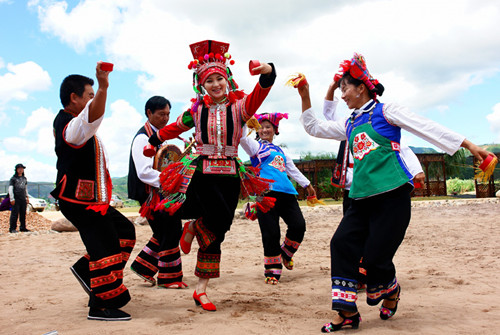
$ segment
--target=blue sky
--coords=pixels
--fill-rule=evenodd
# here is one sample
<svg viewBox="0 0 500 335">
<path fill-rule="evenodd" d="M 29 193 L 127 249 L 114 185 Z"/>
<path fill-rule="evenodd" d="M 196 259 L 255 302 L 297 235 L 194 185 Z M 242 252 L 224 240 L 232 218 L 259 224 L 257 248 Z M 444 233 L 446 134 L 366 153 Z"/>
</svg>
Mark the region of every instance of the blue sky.
<svg viewBox="0 0 500 335">
<path fill-rule="evenodd" d="M 17 162 L 27 165 L 26 175 L 30 181 L 55 181 L 55 156 L 53 150 L 52 121 L 60 108 L 59 85 L 67 74 L 78 73 L 95 78 L 95 63 L 100 60 L 114 62 L 115 70 L 111 73 L 106 115 L 99 133 L 103 140 L 110 158 L 110 171 L 113 178 L 127 175 L 130 143 L 135 133 L 145 122 L 144 104 L 151 95 L 163 95 L 173 102 L 171 122 L 185 109 L 194 95 L 191 87 L 192 73 L 186 68 L 191 58 L 188 45 L 199 40 L 212 39 L 229 42 L 231 53 L 236 62 L 232 68 L 236 81 L 248 93 L 257 80 L 248 73 L 248 60 L 253 59 L 274 63 L 279 74 L 276 83 L 260 111 L 277 111 L 290 113 L 289 119 L 282 122 L 276 143 L 285 143 L 291 156 L 297 159 L 301 153 L 337 151 L 338 143 L 309 137 L 299 124 L 300 100 L 295 90 L 282 85 L 295 72 L 305 73 L 311 86 L 314 108 L 320 114 L 325 92 L 340 62 L 358 52 L 364 55 L 370 71 L 386 88 L 381 102 L 397 102 L 464 135 L 477 144 L 500 143 L 500 133 L 500 6 L 499 1 L 433 0 L 308 1 L 212 1 L 96 0 L 74 1 L 32 0 L 28 1 L 0 0 L 0 180 L 9 179 Z M 404 132 L 403 141 L 412 146 L 433 146 Z M 340 101 L 340 112 L 347 113 L 346 105 Z"/>
</svg>

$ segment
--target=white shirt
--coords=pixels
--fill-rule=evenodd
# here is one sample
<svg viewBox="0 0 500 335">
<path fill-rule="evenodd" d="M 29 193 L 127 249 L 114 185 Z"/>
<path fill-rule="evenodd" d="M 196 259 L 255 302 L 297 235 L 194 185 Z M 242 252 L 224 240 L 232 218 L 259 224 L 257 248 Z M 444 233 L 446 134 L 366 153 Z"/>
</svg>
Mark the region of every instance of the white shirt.
<svg viewBox="0 0 500 335">
<path fill-rule="evenodd" d="M 93 99 L 91 99 L 86 105 L 79 115 L 73 118 L 68 124 L 64 133 L 65 141 L 73 145 L 78 147 L 82 146 L 90 139 L 95 135 L 100 144 L 103 149 L 106 162 L 106 166 L 109 166 L 108 157 L 106 150 L 102 142 L 96 134 L 99 127 L 102 122 L 104 115 L 99 118 L 93 122 L 89 123 L 89 106 Z"/>
<path fill-rule="evenodd" d="M 300 171 L 295 165 L 292 158 L 282 149 L 285 156 L 285 163 L 286 171 L 287 175 L 296 181 L 300 185 L 305 188 L 311 183 Z M 258 152 L 260 147 L 260 143 L 256 140 L 247 135 L 248 131 L 248 128 L 245 124 L 242 130 L 243 135 L 240 140 L 240 144 L 247 154 L 251 157 L 255 156 Z"/>
<path fill-rule="evenodd" d="M 133 160 L 136 170 L 138 178 L 144 183 L 156 188 L 160 188 L 160 182 L 159 178 L 160 172 L 153 168 L 154 157 L 148 157 L 144 156 L 143 152 L 143 148 L 149 143 L 148 141 L 149 137 L 145 134 L 138 134 L 135 138 L 132 143 L 132 156 Z M 155 133 L 158 129 L 156 128 L 150 123 L 152 129 Z"/>
<path fill-rule="evenodd" d="M 460 147 L 465 137 L 431 120 L 418 115 L 409 111 L 408 108 L 400 106 L 396 104 L 389 103 L 384 105 L 384 115 L 387 121 L 393 125 L 397 126 L 427 141 L 441 149 L 452 156 Z M 346 117 L 342 122 L 321 120 L 317 119 L 312 107 L 302 113 L 300 120 L 306 132 L 310 135 L 315 137 L 342 140 L 347 140 L 346 133 Z"/>
<path fill-rule="evenodd" d="M 400 154 L 403 161 L 406 165 L 410 174 L 414 177 L 419 173 L 423 172 L 421 165 L 417 157 L 409 147 L 401 143 L 401 149 Z M 330 120 L 340 122 L 344 121 L 345 123 L 345 118 L 343 118 L 336 112 L 336 108 L 338 104 L 338 100 L 335 96 L 333 101 L 324 99 L 323 114 L 327 120 Z M 353 173 L 353 168 L 348 167 L 346 172 L 345 187 L 346 190 L 349 190 L 352 183 Z M 353 156 L 349 150 L 349 162 L 354 162 Z M 368 105 L 371 101 L 370 102 L 364 105 Z"/>
</svg>

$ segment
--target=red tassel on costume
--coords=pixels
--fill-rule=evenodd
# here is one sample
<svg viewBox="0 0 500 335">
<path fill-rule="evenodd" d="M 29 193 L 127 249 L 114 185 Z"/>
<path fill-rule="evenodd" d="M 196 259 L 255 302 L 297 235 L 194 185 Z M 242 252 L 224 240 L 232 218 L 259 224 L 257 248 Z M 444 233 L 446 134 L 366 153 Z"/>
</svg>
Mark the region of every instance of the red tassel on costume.
<svg viewBox="0 0 500 335">
<path fill-rule="evenodd" d="M 234 92 L 238 100 L 242 99 L 247 95 L 242 91 L 240 91 L 238 90 Z"/>
<path fill-rule="evenodd" d="M 90 205 L 85 208 L 88 210 L 92 210 L 98 213 L 99 213 L 104 216 L 106 213 L 109 207 L 109 205 L 105 204 L 107 205 Z"/>
<path fill-rule="evenodd" d="M 274 207 L 276 199 L 272 197 L 263 197 L 262 200 L 256 202 L 256 207 L 264 213 L 267 213 L 270 209 Z"/>
<path fill-rule="evenodd" d="M 246 203 L 245 213 L 245 217 L 248 219 L 252 220 L 252 221 L 257 219 L 256 207 L 255 204 Z"/>
<path fill-rule="evenodd" d="M 237 99 L 235 93 L 232 91 L 231 90 L 228 94 L 228 98 L 230 103 L 232 104 L 236 102 Z"/>
<path fill-rule="evenodd" d="M 165 212 L 170 213 L 168 214 L 172 215 L 181 207 L 182 203 L 181 202 L 177 202 L 173 204 L 171 204 L 167 209 L 166 207 Z"/>
<path fill-rule="evenodd" d="M 157 192 L 153 190 L 153 194 L 150 201 L 148 201 L 144 202 L 139 211 L 139 214 L 143 217 L 147 218 L 148 219 L 153 219 L 152 212 L 157 210 L 156 208 L 159 202 L 160 202 L 160 198 Z"/>
<path fill-rule="evenodd" d="M 213 102 L 211 98 L 208 94 L 206 94 L 203 96 L 203 100 L 204 102 L 206 107 L 209 107 Z"/>
</svg>

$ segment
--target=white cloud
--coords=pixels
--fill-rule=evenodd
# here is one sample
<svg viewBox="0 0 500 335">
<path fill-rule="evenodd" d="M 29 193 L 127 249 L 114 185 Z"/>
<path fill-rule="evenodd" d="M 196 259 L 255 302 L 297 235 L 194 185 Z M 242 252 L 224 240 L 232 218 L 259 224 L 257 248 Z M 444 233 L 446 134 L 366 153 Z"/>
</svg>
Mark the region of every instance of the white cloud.
<svg viewBox="0 0 500 335">
<path fill-rule="evenodd" d="M 55 117 L 55 113 L 54 113 L 49 110 L 42 107 L 30 113 L 32 114 L 27 118 L 25 127 L 20 130 L 20 134 L 23 136 L 27 136 L 31 133 L 36 131 L 42 128 L 48 128 L 52 129 L 52 124 Z"/>
<path fill-rule="evenodd" d="M 110 165 L 108 168 L 112 176 L 120 177 L 128 174 L 128 166 L 130 151 L 130 147 L 133 138 L 140 127 L 144 125 L 145 120 L 143 120 L 142 113 L 140 113 L 125 100 L 117 100 L 109 105 L 107 113 L 111 113 L 109 117 L 105 117 L 98 131 L 98 136 L 102 139 L 108 155 Z"/>
<path fill-rule="evenodd" d="M 29 61 L 24 63 L 16 64 L 8 63 L 6 67 L 8 72 L 6 74 L 0 75 L 0 109 L 3 109 L 2 106 L 11 100 L 26 100 L 31 92 L 48 90 L 51 85 L 51 79 L 47 71 L 43 70 L 43 68 L 34 62 Z M 0 70 L 4 68 L 0 65 Z"/>
<path fill-rule="evenodd" d="M 260 110 L 290 112 L 290 117 L 278 141 L 288 144 L 294 156 L 309 149 L 324 151 L 337 143 L 309 138 L 297 121 L 300 114 L 300 100 L 295 90 L 283 87 L 286 76 L 299 71 L 305 73 L 311 86 L 313 106 L 319 113 L 326 89 L 341 61 L 351 57 L 355 51 L 363 54 L 374 77 L 380 80 L 386 89 L 381 101 L 393 101 L 407 106 L 416 113 L 436 112 L 448 114 L 450 101 L 461 96 L 465 91 L 497 73 L 500 68 L 500 27 L 497 23 L 500 9 L 496 1 L 444 0 L 399 1 L 393 0 L 365 1 L 317 1 L 306 4 L 302 1 L 271 2 L 262 0 L 244 1 L 180 2 L 99 0 L 85 0 L 72 7 L 65 1 L 33 1 L 31 6 L 37 6 L 42 30 L 56 36 L 69 46 L 79 51 L 93 47 L 103 50 L 107 58 L 115 64 L 115 70 L 138 70 L 137 83 L 144 98 L 157 94 L 164 95 L 172 101 L 186 103 L 194 94 L 191 87 L 192 76 L 186 66 L 191 58 L 188 44 L 207 38 L 231 42 L 230 52 L 237 63 L 232 68 L 236 81 L 249 93 L 257 80 L 248 74 L 247 64 L 251 58 L 274 62 L 278 72 L 277 82 Z M 109 138 L 104 141 L 110 152 L 112 175 L 122 175 L 128 162 L 128 149 L 131 137 L 121 142 L 108 124 Z M 117 124 L 135 135 L 136 124 L 130 126 Z M 125 154 L 114 154 L 121 149 Z"/>
<path fill-rule="evenodd" d="M 10 117 L 4 112 L 0 111 L 0 125 L 2 126 L 6 126 L 8 125 L 10 121 Z"/>
<path fill-rule="evenodd" d="M 490 127 L 493 133 L 497 136 L 494 140 L 496 141 L 500 141 L 500 103 L 495 104 L 492 109 L 493 111 L 492 113 L 487 115 L 486 117 L 489 123 L 490 123 Z"/>
</svg>

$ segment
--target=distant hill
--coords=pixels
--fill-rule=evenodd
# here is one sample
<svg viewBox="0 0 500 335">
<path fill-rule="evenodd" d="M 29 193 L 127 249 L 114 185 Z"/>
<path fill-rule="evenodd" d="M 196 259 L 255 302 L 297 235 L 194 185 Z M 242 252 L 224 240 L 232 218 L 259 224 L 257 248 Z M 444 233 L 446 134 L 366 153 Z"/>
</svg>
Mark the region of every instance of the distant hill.
<svg viewBox="0 0 500 335">
<path fill-rule="evenodd" d="M 421 154 L 434 153 L 438 153 L 435 149 L 431 148 L 423 147 L 417 147 L 409 146 L 410 149 L 416 154 Z"/>
</svg>

